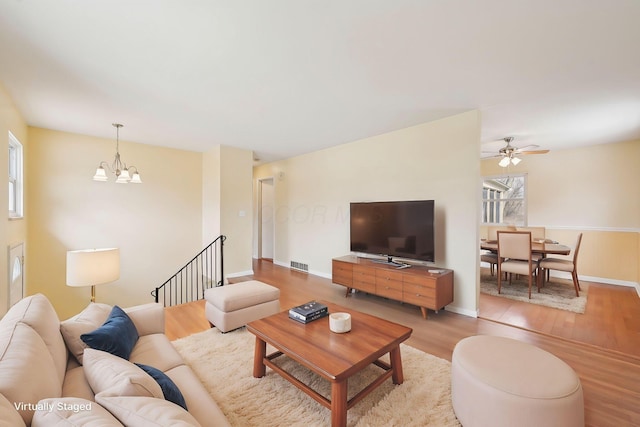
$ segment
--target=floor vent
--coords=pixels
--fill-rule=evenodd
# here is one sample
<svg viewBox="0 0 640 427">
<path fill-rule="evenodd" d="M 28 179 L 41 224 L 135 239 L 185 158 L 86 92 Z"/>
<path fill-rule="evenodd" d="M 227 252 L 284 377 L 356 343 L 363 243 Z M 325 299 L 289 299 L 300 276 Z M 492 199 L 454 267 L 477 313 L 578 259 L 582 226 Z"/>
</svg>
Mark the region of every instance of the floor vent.
<svg viewBox="0 0 640 427">
<path fill-rule="evenodd" d="M 295 261 L 291 261 L 290 264 L 290 268 L 295 270 L 304 272 L 308 273 L 309 269 L 308 268 L 308 264 L 303 263 Z"/>
</svg>

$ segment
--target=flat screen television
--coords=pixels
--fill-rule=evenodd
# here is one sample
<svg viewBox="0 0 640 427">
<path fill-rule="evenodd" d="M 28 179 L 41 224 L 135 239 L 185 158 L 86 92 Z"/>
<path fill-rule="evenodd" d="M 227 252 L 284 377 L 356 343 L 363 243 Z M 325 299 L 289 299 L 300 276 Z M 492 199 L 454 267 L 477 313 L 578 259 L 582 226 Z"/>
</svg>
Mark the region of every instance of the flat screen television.
<svg viewBox="0 0 640 427">
<path fill-rule="evenodd" d="M 350 251 L 369 254 L 386 256 L 388 262 L 392 262 L 392 257 L 420 260 L 431 262 L 435 262 L 434 216 L 435 200 L 420 200 L 414 201 L 356 202 L 350 203 Z"/>
</svg>

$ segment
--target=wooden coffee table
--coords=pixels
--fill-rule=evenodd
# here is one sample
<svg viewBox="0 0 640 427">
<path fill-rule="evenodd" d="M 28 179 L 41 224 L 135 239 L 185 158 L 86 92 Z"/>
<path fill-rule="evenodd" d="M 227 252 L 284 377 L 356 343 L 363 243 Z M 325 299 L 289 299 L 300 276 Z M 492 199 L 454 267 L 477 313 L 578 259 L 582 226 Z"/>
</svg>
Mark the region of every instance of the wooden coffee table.
<svg viewBox="0 0 640 427">
<path fill-rule="evenodd" d="M 412 329 L 389 321 L 324 301 L 320 301 L 328 306 L 330 313 L 339 312 L 350 312 L 352 328 L 350 332 L 339 334 L 329 331 L 328 316 L 306 324 L 300 323 L 288 318 L 288 310 L 247 324 L 247 329 L 256 336 L 254 356 L 253 376 L 257 378 L 263 377 L 268 366 L 331 411 L 332 426 L 346 426 L 347 411 L 388 378 L 391 377 L 394 384 L 402 384 L 403 378 L 400 344 L 411 336 Z M 279 367 L 271 361 L 282 355 L 287 356 L 329 381 L 331 385 L 331 399 L 326 398 Z M 372 363 L 385 370 L 376 380 L 348 400 L 347 391 L 348 379 Z M 267 343 L 279 350 L 271 354 L 266 354 Z M 378 359 L 388 353 L 390 354 L 390 364 Z"/>
</svg>

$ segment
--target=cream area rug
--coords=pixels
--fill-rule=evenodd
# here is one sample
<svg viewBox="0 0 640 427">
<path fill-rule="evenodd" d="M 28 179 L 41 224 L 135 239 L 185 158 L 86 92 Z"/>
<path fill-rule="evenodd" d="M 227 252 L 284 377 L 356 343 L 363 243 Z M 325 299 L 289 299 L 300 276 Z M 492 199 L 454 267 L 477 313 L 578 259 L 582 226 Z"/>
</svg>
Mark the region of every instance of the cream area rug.
<svg viewBox="0 0 640 427">
<path fill-rule="evenodd" d="M 253 357 L 255 337 L 244 328 L 223 334 L 214 328 L 173 342 L 175 347 L 200 379 L 233 426 L 245 427 L 256 426 L 262 427 L 301 426 L 310 427 L 331 425 L 330 411 L 268 368 L 265 377 L 259 379 L 252 377 Z M 403 385 L 394 385 L 390 378 L 348 411 L 347 426 L 459 426 L 451 404 L 450 383 L 450 362 L 401 344 L 404 378 Z M 285 356 L 275 359 L 281 366 L 325 396 L 330 396 L 330 384 Z M 382 372 L 380 368 L 372 365 L 349 380 L 349 398 L 367 385 Z M 275 349 L 267 346 L 268 353 Z"/>
<path fill-rule="evenodd" d="M 576 297 L 572 281 L 552 277 L 550 281 L 545 282 L 539 293 L 534 279 L 532 286 L 531 300 L 528 297 L 528 279 L 521 276 L 519 279 L 513 278 L 511 285 L 508 280 L 502 280 L 501 295 L 497 291 L 497 275 L 491 276 L 489 272 L 482 271 L 481 277 L 480 289 L 482 293 L 506 298 L 550 307 L 569 311 L 577 313 L 584 313 L 587 301 L 588 287 L 587 283 L 581 283 L 580 297 Z"/>
</svg>

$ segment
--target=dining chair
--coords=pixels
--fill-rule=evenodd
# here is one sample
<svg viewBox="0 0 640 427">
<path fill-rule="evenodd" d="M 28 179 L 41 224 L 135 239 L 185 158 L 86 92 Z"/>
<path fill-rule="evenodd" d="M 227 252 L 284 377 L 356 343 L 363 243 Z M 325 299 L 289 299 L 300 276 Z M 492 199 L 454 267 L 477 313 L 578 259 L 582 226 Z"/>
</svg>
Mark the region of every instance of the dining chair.
<svg viewBox="0 0 640 427">
<path fill-rule="evenodd" d="M 498 260 L 498 255 L 495 253 L 491 252 L 481 253 L 481 261 L 490 264 L 490 273 L 492 277 L 494 275 L 495 267 L 497 266 Z"/>
<path fill-rule="evenodd" d="M 538 263 L 538 268 L 540 269 L 540 273 L 537 278 L 538 283 L 538 287 L 540 287 L 540 282 L 544 276 L 544 271 L 554 270 L 572 273 L 571 274 L 576 294 L 576 296 L 579 296 L 580 285 L 578 280 L 577 265 L 578 254 L 582 238 L 582 233 L 579 233 L 577 237 L 575 248 L 574 248 L 572 260 L 548 257 L 541 259 Z"/>
<path fill-rule="evenodd" d="M 506 225 L 497 225 L 487 226 L 487 238 L 490 242 L 491 240 L 496 241 L 497 239 L 497 232 L 500 231 L 517 231 L 516 225 L 512 225 L 508 224 Z"/>
<path fill-rule="evenodd" d="M 496 226 L 487 226 L 487 236 L 489 241 L 497 241 L 497 231 L 516 231 L 515 225 L 500 225 Z M 498 261 L 498 254 L 494 251 L 489 252 L 481 253 L 481 262 L 487 262 L 490 266 L 490 273 L 493 277 Z"/>
<path fill-rule="evenodd" d="M 512 274 L 524 275 L 528 276 L 528 284 L 529 300 L 531 296 L 532 279 L 538 264 L 532 261 L 532 249 L 531 232 L 515 231 L 497 231 L 498 262 L 497 266 L 498 282 L 498 293 L 501 294 L 502 277 L 502 273 L 510 273 L 509 280 L 511 284 Z M 539 293 L 539 281 L 536 281 L 538 286 Z"/>
<path fill-rule="evenodd" d="M 534 241 L 541 241 L 545 240 L 546 236 L 546 229 L 545 227 L 541 227 L 537 226 L 539 227 L 516 227 L 516 231 L 529 231 L 531 232 L 531 236 Z"/>
</svg>

